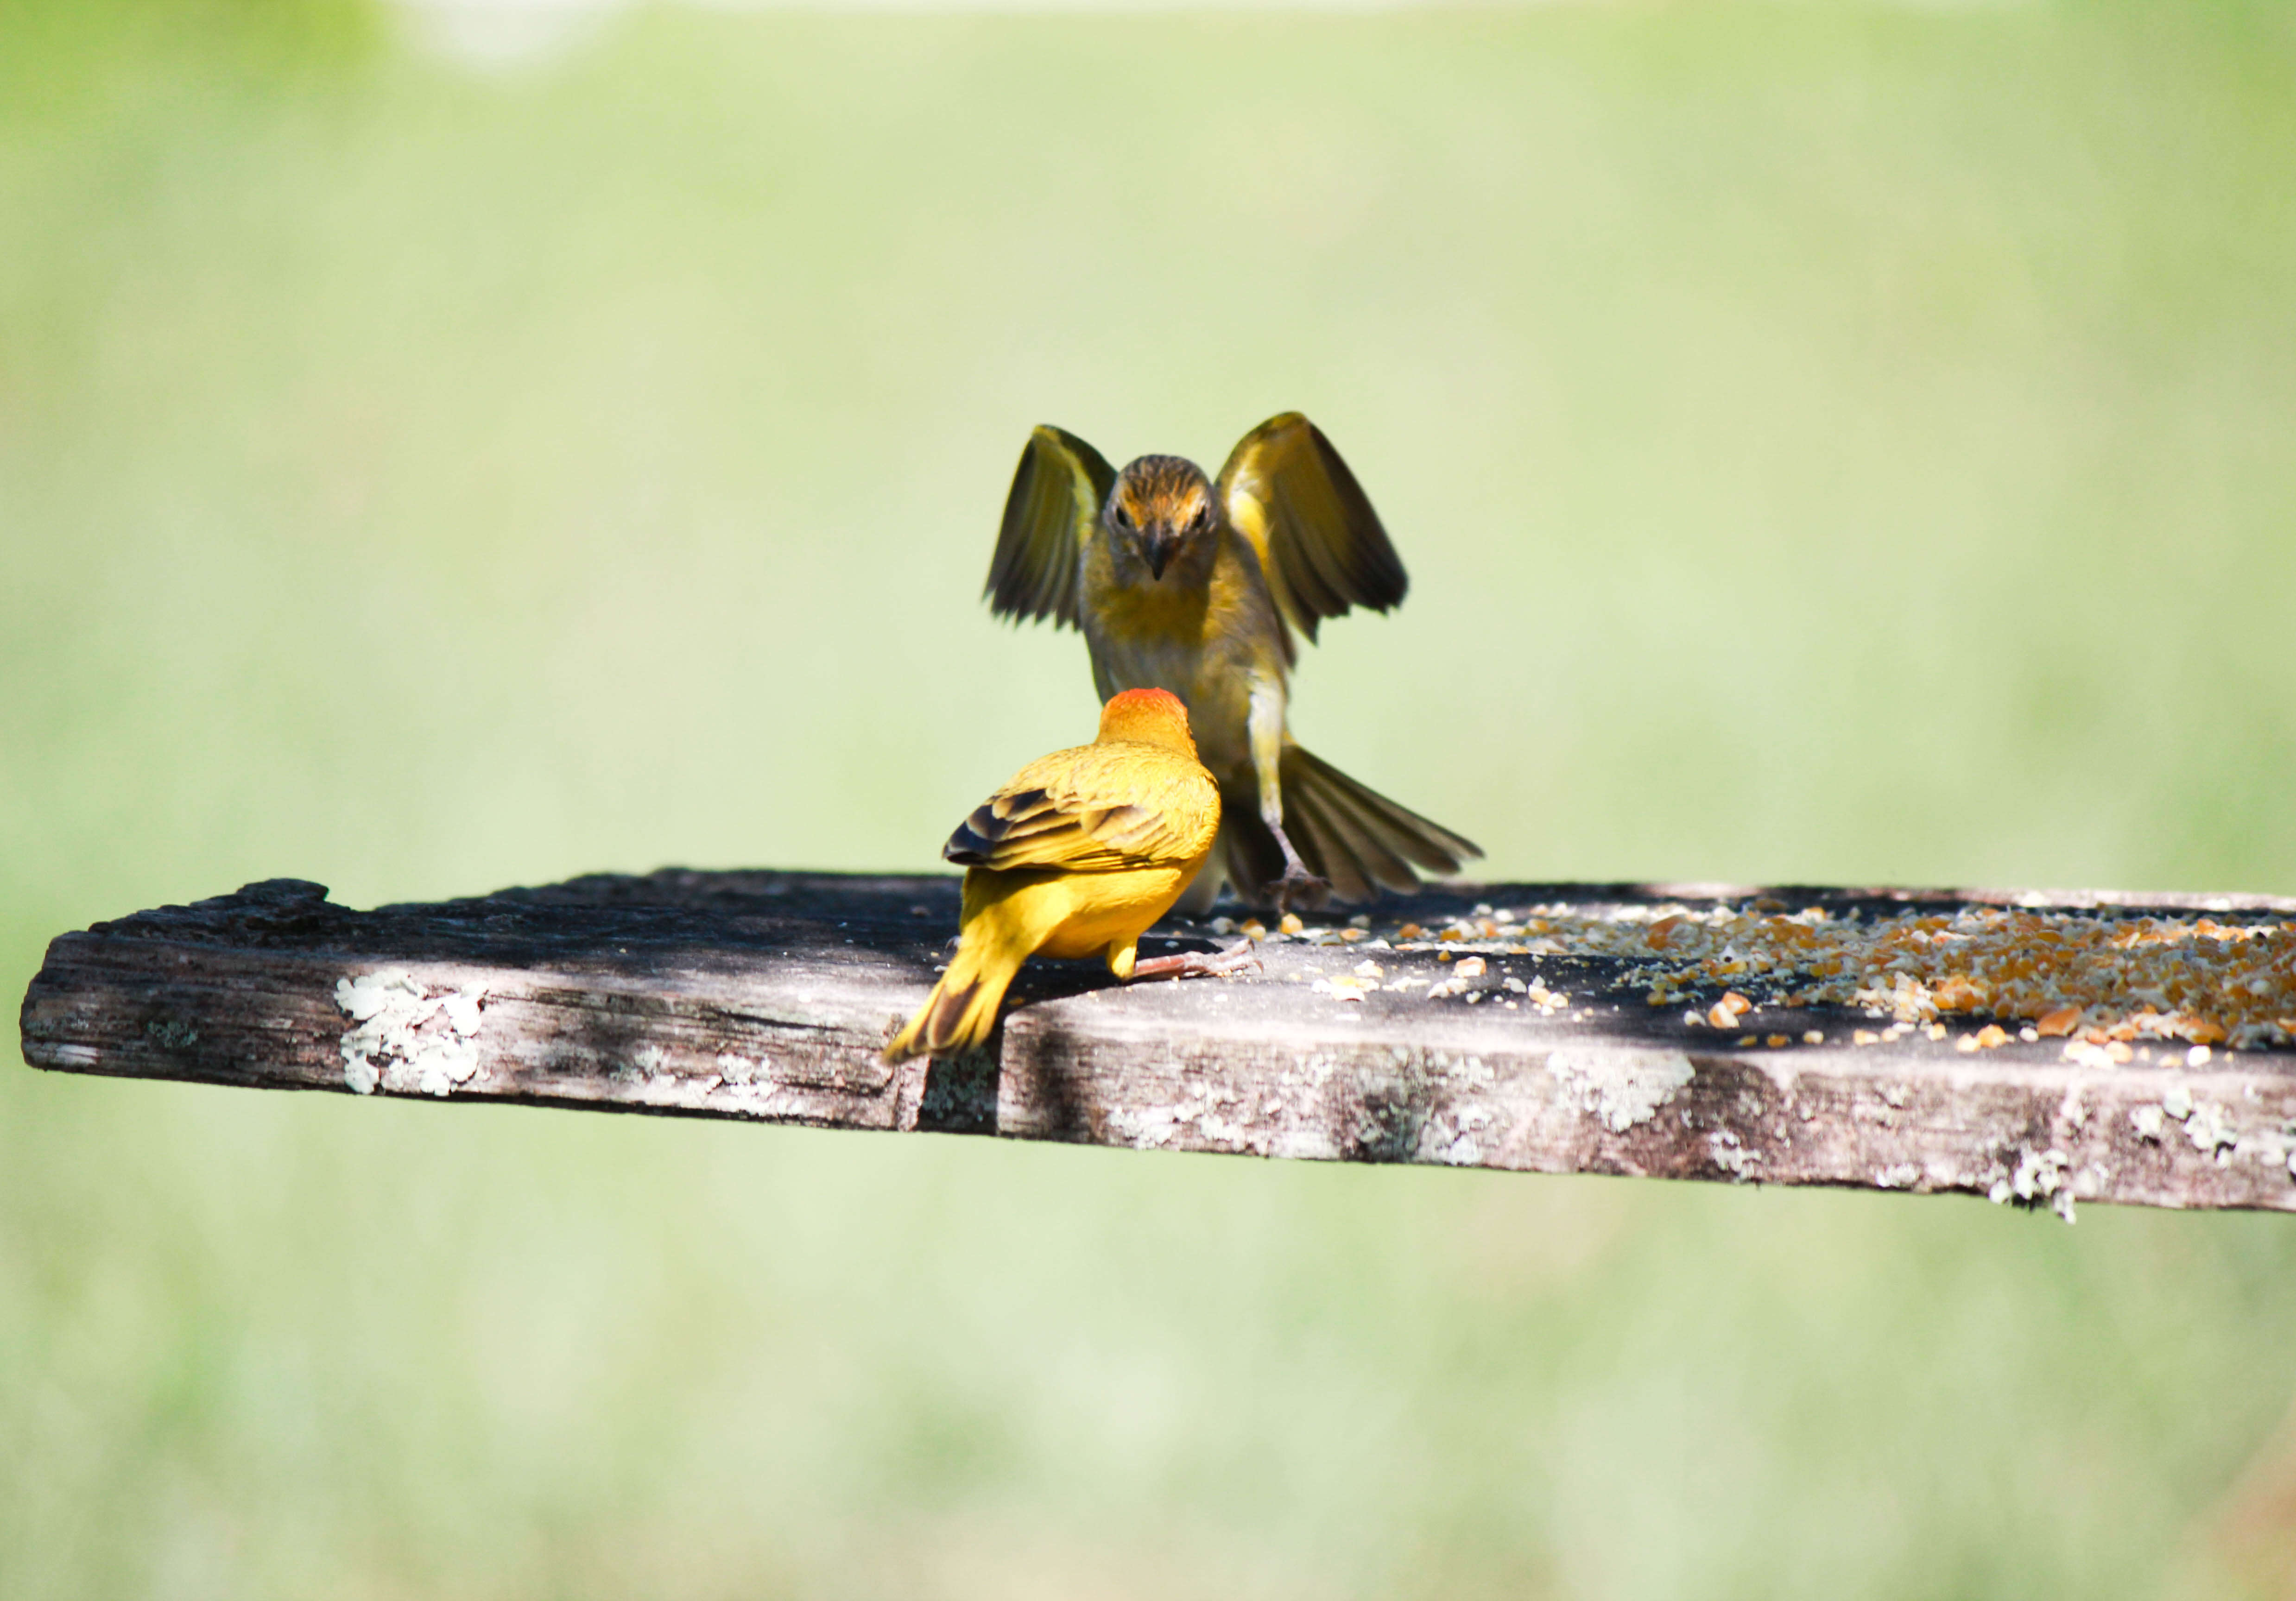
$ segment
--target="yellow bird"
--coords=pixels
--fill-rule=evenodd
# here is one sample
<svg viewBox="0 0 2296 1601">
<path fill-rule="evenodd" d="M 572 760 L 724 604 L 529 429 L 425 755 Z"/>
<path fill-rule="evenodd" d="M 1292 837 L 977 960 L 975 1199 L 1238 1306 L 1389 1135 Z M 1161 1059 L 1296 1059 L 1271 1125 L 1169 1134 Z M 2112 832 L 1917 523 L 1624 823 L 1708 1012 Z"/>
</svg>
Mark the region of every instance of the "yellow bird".
<svg viewBox="0 0 2296 1601">
<path fill-rule="evenodd" d="M 1095 743 L 1054 753 L 1026 766 L 960 825 L 943 849 L 945 859 L 965 866 L 958 948 L 924 1006 L 883 1051 L 886 1062 L 964 1050 L 986 1042 L 1009 984 L 1031 953 L 1073 959 L 1103 955 L 1119 980 L 1225 973 L 1251 960 L 1247 943 L 1220 956 L 1180 955 L 1139 960 L 1136 950 L 1141 935 L 1168 911 L 1204 863 L 1219 832 L 1220 800 L 1217 786 L 1198 759 L 1185 709 L 1173 695 L 1152 688 L 1117 694 L 1105 703 Z"/>
<path fill-rule="evenodd" d="M 1193 462 L 1172 455 L 1143 455 L 1118 472 L 1086 441 L 1050 425 L 1037 428 L 1023 454 L 1010 492 L 985 593 L 998 617 L 1050 619 L 1084 633 L 1101 698 L 1142 686 L 1168 689 L 1185 703 L 1226 809 L 1216 857 L 1185 897 L 1185 911 L 1208 909 L 1225 880 L 1247 902 L 1314 903 L 1328 889 L 1349 902 L 1417 886 L 1418 872 L 1449 873 L 1482 852 L 1469 840 L 1372 791 L 1296 745 L 1287 731 L 1288 674 L 1298 656 L 1294 630 L 1314 641 L 1319 622 L 1360 605 L 1383 612 L 1404 599 L 1408 578 L 1371 503 L 1331 443 L 1300 413 L 1272 417 L 1239 441 L 1215 482 Z"/>
</svg>

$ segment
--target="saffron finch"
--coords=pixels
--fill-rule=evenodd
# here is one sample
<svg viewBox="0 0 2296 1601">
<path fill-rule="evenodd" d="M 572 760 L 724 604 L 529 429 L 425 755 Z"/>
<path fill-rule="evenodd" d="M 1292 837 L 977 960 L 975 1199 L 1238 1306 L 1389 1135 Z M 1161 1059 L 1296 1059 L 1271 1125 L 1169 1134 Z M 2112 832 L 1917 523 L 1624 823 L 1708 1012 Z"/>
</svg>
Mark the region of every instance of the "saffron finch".
<svg viewBox="0 0 2296 1601">
<path fill-rule="evenodd" d="M 1229 972 L 1248 957 L 1248 943 L 1218 958 L 1187 955 L 1138 960 L 1137 940 L 1172 905 L 1205 862 L 1219 832 L 1219 789 L 1199 760 L 1182 702 L 1163 690 L 1145 689 L 1117 693 L 1105 703 L 1095 743 L 1054 753 L 1027 765 L 960 825 L 943 849 L 945 859 L 965 865 L 958 948 L 923 1007 L 884 1050 L 887 1062 L 966 1050 L 987 1041 L 1008 985 L 1031 954 L 1072 958 L 1102 956 L 1119 980 Z"/>
<path fill-rule="evenodd" d="M 1247 902 L 1314 904 L 1327 890 L 1349 902 L 1417 886 L 1419 871 L 1449 874 L 1482 852 L 1469 840 L 1371 790 L 1297 745 L 1287 730 L 1289 674 L 1297 660 L 1296 632 L 1314 641 L 1319 622 L 1358 605 L 1383 612 L 1404 598 L 1408 579 L 1382 526 L 1352 473 L 1319 429 L 1298 413 L 1272 417 L 1238 442 L 1216 481 L 1180 456 L 1143 455 L 1118 472 L 1088 443 L 1055 427 L 1037 427 L 1024 452 L 1010 492 L 985 593 L 998 617 L 1047 619 L 1084 633 L 1101 698 L 1144 686 L 1168 690 L 1184 702 L 1226 808 L 1215 854 L 1182 903 L 1187 911 L 1207 910 L 1226 883 Z"/>
</svg>

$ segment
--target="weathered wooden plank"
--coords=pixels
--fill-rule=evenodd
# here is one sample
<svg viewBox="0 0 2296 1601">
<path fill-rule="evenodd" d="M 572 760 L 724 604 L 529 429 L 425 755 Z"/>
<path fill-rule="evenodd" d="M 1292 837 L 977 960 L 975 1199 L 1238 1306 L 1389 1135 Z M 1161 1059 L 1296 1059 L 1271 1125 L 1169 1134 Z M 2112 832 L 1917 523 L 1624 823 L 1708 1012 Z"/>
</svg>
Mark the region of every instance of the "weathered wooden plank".
<svg viewBox="0 0 2296 1601">
<path fill-rule="evenodd" d="M 1529 886 L 1449 887 L 1380 907 L 1376 927 L 1263 945 L 1264 971 L 1239 979 L 1122 987 L 1086 964 L 1033 963 L 988 1054 L 888 1068 L 876 1053 L 924 994 L 956 911 L 954 878 L 669 871 L 644 878 L 599 877 L 455 903 L 350 911 L 313 885 L 278 879 L 194 905 L 141 913 L 56 939 L 21 1010 L 24 1058 L 45 1069 L 254 1086 L 530 1103 L 870 1129 L 976 1132 L 1144 1148 L 1966 1193 L 2070 1210 L 2073 1200 L 2296 1210 L 2296 1057 L 2284 1049 L 2207 1051 L 2165 1041 L 2069 1061 L 2062 1040 L 2018 1040 L 1982 1051 L 1918 1031 L 1875 1041 L 1866 1009 L 1816 1006 L 1746 1017 L 1747 1035 L 1703 1025 L 1697 1009 L 1648 1004 L 1648 962 L 1496 941 L 1472 981 L 1431 940 L 1400 950 L 1380 932 L 1469 917 L 1477 902 L 1601 908 L 1632 916 L 1677 900 L 1753 902 L 1765 892 L 1711 886 Z M 1979 903 L 2035 906 L 2034 895 L 1792 889 L 1766 893 L 1849 920 Z M 2296 903 L 2087 894 L 2050 902 L 2126 914 L 2205 911 L 2224 924 L 2281 925 Z M 1357 994 L 1346 976 L 1369 954 L 1387 982 Z"/>
</svg>

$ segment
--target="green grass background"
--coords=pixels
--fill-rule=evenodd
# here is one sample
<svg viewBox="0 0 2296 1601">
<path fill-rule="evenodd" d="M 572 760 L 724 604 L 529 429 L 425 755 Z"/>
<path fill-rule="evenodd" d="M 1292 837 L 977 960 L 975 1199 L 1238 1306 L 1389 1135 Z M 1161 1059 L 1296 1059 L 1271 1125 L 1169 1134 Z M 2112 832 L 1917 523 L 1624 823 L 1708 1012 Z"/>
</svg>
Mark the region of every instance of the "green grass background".
<svg viewBox="0 0 2296 1601">
<path fill-rule="evenodd" d="M 0 992 L 19 994 L 56 931 L 289 873 L 361 905 L 663 863 L 929 869 L 949 824 L 1021 761 L 1088 731 L 1094 702 L 1075 639 L 995 627 L 975 600 L 1004 487 L 1030 424 L 1212 461 L 1260 417 L 1296 405 L 1326 427 L 1380 503 L 1414 578 L 1399 614 L 1335 624 L 1300 673 L 1294 726 L 1340 764 L 1485 841 L 1493 875 L 2066 884 L 2296 892 L 2296 20 L 2281 5 L 1597 5 L 1361 15 L 841 16 L 648 9 L 605 13 L 560 52 L 486 67 L 424 48 L 404 16 L 308 4 L 0 3 Z M 2085 1209 L 2077 1228 L 1969 1202 L 1283 1164 L 290 1097 L 35 1075 L 0 1070 L 0 1592 L 11 1597 L 2093 1597 L 2296 1594 L 2296 1223 Z"/>
</svg>

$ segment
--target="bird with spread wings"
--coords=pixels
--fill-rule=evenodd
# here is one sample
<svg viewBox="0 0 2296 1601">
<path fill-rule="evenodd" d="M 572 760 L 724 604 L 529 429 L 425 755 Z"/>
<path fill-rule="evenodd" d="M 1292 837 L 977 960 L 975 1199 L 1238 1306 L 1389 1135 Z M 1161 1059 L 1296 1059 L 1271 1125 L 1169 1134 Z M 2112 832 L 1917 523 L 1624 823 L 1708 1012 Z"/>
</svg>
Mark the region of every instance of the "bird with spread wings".
<svg viewBox="0 0 2296 1601">
<path fill-rule="evenodd" d="M 1216 480 L 1180 456 L 1143 455 L 1118 471 L 1084 439 L 1049 425 L 1035 429 L 1014 476 L 985 592 L 995 615 L 1017 620 L 1046 618 L 1085 634 L 1097 690 L 1103 701 L 1128 689 L 1164 688 L 1185 704 L 1201 758 L 1219 786 L 1223 805 L 1218 846 L 1180 903 L 1188 911 L 1206 910 L 1226 883 L 1248 903 L 1312 904 L 1328 892 L 1351 902 L 1416 886 L 1420 872 L 1448 874 L 1481 852 L 1470 841 L 1355 781 L 1295 743 L 1286 728 L 1289 682 L 1301 633 L 1313 642 L 1320 623 L 1360 605 L 1382 613 L 1404 599 L 1407 576 L 1367 497 L 1329 440 L 1300 413 L 1267 420 L 1237 443 Z"/>
</svg>

